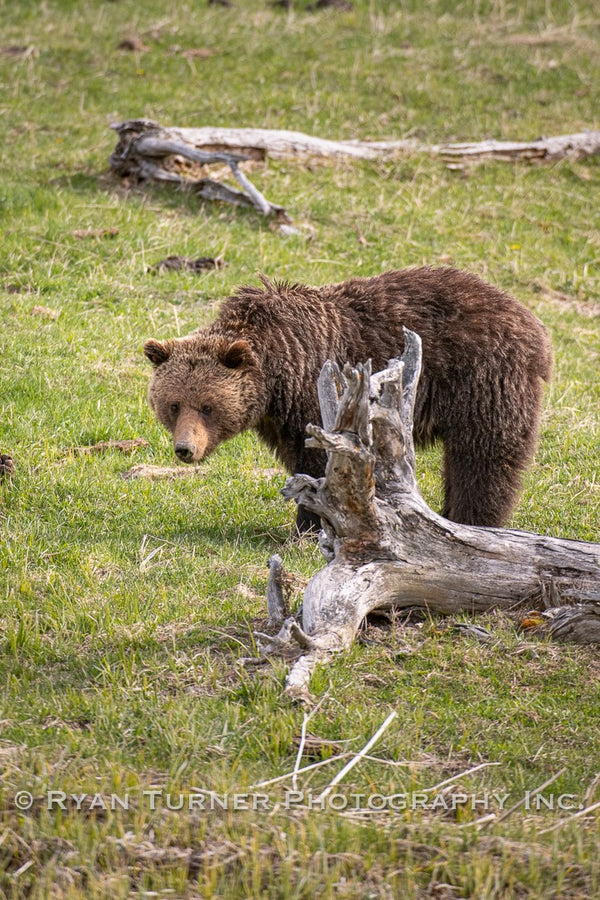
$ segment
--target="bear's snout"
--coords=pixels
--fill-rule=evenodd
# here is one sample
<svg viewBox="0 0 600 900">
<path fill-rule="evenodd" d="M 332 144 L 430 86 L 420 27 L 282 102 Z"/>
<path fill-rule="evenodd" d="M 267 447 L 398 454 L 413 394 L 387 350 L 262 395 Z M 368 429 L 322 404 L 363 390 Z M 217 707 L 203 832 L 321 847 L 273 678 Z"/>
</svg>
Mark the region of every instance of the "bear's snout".
<svg viewBox="0 0 600 900">
<path fill-rule="evenodd" d="M 176 456 L 182 461 L 186 463 L 200 462 L 207 454 L 211 448 L 210 436 L 197 413 L 193 411 L 184 410 L 178 417 L 173 433 L 173 443 Z"/>
<path fill-rule="evenodd" d="M 176 443 L 174 448 L 177 456 L 180 460 L 186 463 L 190 463 L 194 461 L 195 453 L 195 446 L 192 444 L 180 442 L 181 443 Z"/>
</svg>

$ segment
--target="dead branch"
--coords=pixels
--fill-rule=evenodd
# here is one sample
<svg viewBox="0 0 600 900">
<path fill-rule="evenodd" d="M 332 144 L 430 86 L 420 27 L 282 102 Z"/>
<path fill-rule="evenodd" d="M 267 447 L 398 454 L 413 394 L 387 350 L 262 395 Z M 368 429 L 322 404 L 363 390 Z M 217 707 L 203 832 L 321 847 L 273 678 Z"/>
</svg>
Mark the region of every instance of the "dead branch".
<svg viewBox="0 0 600 900">
<path fill-rule="evenodd" d="M 564 159 L 577 160 L 600 153 L 600 131 L 587 131 L 585 132 L 549 137 L 541 137 L 531 142 L 519 142 L 488 140 L 474 143 L 465 143 L 445 144 L 435 148 L 435 154 L 441 156 L 449 168 L 489 160 L 508 162 L 520 161 L 539 162 L 552 162 Z"/>
<path fill-rule="evenodd" d="M 415 333 L 405 332 L 405 352 L 400 360 L 391 360 L 386 370 L 371 376 L 369 364 L 341 371 L 332 363 L 325 364 L 319 383 L 323 428 L 309 424 L 307 445 L 327 450 L 328 459 L 325 478 L 314 479 L 300 473 L 288 479 L 283 494 L 322 516 L 321 545 L 328 564 L 310 580 L 303 597 L 301 626 L 294 618 L 286 617 L 277 636 L 258 636 L 262 653 L 299 657 L 288 674 L 288 694 L 307 700 L 309 679 L 316 663 L 351 645 L 365 615 L 377 609 L 419 607 L 441 614 L 511 608 L 524 604 L 550 608 L 538 618 L 550 636 L 589 642 L 600 642 L 600 544 L 560 539 L 507 529 L 472 527 L 451 522 L 432 512 L 417 489 L 412 431 L 414 403 L 421 366 L 421 341 Z M 277 597 L 280 566 L 272 564 L 269 597 Z M 270 606 L 281 612 L 280 602 L 271 600 Z"/>
</svg>

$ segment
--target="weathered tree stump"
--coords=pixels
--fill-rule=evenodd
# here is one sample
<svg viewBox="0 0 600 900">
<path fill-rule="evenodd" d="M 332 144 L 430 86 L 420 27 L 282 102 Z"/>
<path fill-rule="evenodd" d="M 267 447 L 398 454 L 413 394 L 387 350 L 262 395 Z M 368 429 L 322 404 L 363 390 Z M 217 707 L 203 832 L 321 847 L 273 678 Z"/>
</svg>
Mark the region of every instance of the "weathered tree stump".
<svg viewBox="0 0 600 900">
<path fill-rule="evenodd" d="M 405 352 L 400 360 L 391 360 L 386 370 L 371 376 L 369 364 L 343 370 L 328 361 L 321 374 L 319 388 L 323 427 L 308 425 L 308 445 L 326 450 L 328 459 L 325 478 L 315 479 L 298 473 L 287 480 L 283 493 L 322 517 L 321 547 L 328 564 L 309 581 L 302 603 L 301 623 L 286 614 L 282 600 L 280 560 L 273 558 L 268 590 L 270 623 L 282 626 L 277 636 L 257 635 L 262 653 L 298 657 L 288 676 L 287 693 L 306 700 L 310 675 L 316 663 L 351 645 L 365 615 L 377 609 L 423 608 L 440 614 L 513 608 L 520 604 L 549 609 L 539 617 L 549 635 L 584 642 L 600 642 L 600 544 L 552 538 L 514 530 L 465 526 L 444 519 L 427 506 L 417 487 L 412 431 L 415 396 L 421 365 L 421 340 L 416 334 L 406 331 Z"/>
</svg>

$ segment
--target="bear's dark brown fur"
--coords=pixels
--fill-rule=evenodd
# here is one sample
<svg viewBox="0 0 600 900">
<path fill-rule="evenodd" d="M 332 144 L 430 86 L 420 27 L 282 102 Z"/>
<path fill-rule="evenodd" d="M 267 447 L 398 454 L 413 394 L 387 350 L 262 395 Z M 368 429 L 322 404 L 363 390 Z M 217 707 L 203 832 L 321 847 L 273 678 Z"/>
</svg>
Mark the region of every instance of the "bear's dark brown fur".
<svg viewBox="0 0 600 900">
<path fill-rule="evenodd" d="M 440 438 L 444 444 L 445 517 L 467 524 L 499 526 L 509 518 L 525 469 L 536 447 L 542 394 L 542 381 L 551 378 L 552 354 L 548 334 L 536 317 L 516 300 L 472 274 L 448 268 L 421 268 L 396 271 L 322 287 L 270 283 L 264 278 L 264 289 L 244 287 L 224 302 L 214 323 L 181 339 L 146 342 L 145 353 L 155 367 L 148 399 L 161 422 L 173 433 L 176 454 L 186 462 L 199 461 L 223 441 L 248 428 L 254 428 L 292 473 L 324 474 L 325 453 L 305 448 L 305 426 L 320 421 L 316 384 L 323 363 L 331 358 L 341 365 L 371 360 L 375 372 L 403 352 L 403 326 L 420 334 L 423 345 L 423 367 L 413 422 L 416 442 L 421 446 Z M 305 526 L 312 520 L 299 509 L 299 524 Z"/>
</svg>

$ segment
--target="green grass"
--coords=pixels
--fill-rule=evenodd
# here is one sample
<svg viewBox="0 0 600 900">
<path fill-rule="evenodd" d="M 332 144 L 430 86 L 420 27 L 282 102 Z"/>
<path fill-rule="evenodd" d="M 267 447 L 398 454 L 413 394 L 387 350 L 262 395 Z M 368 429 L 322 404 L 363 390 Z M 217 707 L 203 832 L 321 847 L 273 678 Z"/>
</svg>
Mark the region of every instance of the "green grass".
<svg viewBox="0 0 600 900">
<path fill-rule="evenodd" d="M 276 462 L 251 434 L 238 437 L 207 461 L 194 481 L 126 481 L 121 476 L 133 463 L 172 465 L 172 446 L 151 415 L 145 396 L 149 374 L 141 350 L 145 338 L 183 334 L 212 318 L 220 300 L 258 273 L 316 284 L 408 265 L 448 263 L 473 270 L 521 298 L 550 328 L 556 353 L 555 379 L 547 392 L 540 448 L 512 522 L 516 528 L 600 542 L 600 235 L 598 159 L 538 166 L 493 164 L 458 173 L 420 154 L 386 162 L 309 165 L 274 160 L 251 170 L 255 184 L 309 230 L 284 238 L 252 212 L 205 204 L 166 189 L 128 190 L 109 177 L 107 160 L 117 141 L 108 123 L 145 115 L 167 124 L 287 127 L 331 138 L 415 137 L 425 143 L 493 137 L 521 139 L 598 127 L 600 22 L 594 2 L 443 1 L 426 3 L 355 0 L 353 12 L 280 10 L 261 0 L 240 0 L 230 10 L 201 3 L 24 1 L 2 4 L 2 45 L 34 48 L 21 57 L 0 54 L 1 211 L 3 235 L 0 262 L 0 450 L 15 458 L 16 475 L 0 484 L 0 896 L 75 898 L 149 896 L 248 898 L 358 897 L 600 897 L 599 828 L 595 815 L 559 824 L 575 810 L 516 809 L 503 823 L 473 826 L 485 808 L 378 811 L 285 808 L 291 781 L 268 786 L 270 810 L 168 810 L 166 800 L 202 790 L 234 795 L 293 769 L 304 712 L 283 700 L 284 664 L 246 671 L 238 660 L 255 652 L 252 633 L 264 623 L 268 555 L 281 552 L 286 569 L 305 579 L 323 564 L 314 543 L 292 538 L 294 511 L 279 495 L 285 473 L 268 476 Z M 596 650 L 523 641 L 510 617 L 490 615 L 481 620 L 498 638 L 492 645 L 479 645 L 434 620 L 376 630 L 313 677 L 314 693 L 328 695 L 307 728 L 317 740 L 303 764 L 361 749 L 393 708 L 399 714 L 372 752 L 386 762 L 362 761 L 339 786 L 340 794 L 411 795 L 457 777 L 430 796 L 508 794 L 506 809 L 565 768 L 544 796 L 575 795 L 575 804 L 598 802 L 598 658 Z M 202 275 L 148 273 L 148 266 L 168 255 L 225 255 L 227 268 Z M 431 505 L 440 505 L 439 451 L 419 455 L 418 479 Z M 75 453 L 72 448 L 136 436 L 150 442 L 132 455 Z M 346 758 L 300 776 L 297 788 L 318 796 Z M 88 796 L 87 800 L 47 810 L 49 790 Z M 113 238 L 76 239 L 75 229 L 118 228 Z M 133 54 L 116 46 L 128 36 L 139 35 L 149 50 Z M 33 807 L 22 813 L 13 799 L 22 789 L 32 792 Z M 201 47 L 214 51 L 209 59 L 186 60 L 181 51 Z M 112 794 L 130 799 L 130 809 L 110 809 Z M 155 810 L 143 791 L 163 789 Z M 98 793 L 109 808 L 89 808 Z"/>
</svg>

